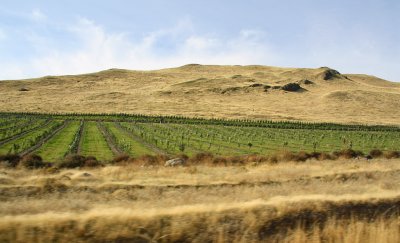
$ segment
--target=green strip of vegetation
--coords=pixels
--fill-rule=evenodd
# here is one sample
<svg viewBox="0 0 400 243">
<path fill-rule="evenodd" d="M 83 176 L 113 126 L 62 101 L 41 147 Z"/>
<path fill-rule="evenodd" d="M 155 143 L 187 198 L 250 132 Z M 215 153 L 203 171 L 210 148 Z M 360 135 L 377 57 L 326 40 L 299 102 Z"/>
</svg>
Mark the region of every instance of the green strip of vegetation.
<svg viewBox="0 0 400 243">
<path fill-rule="evenodd" d="M 110 160 L 113 158 L 113 154 L 100 130 L 98 128 L 96 122 L 85 122 L 82 137 L 80 145 L 81 150 L 80 153 L 85 156 L 94 156 L 98 159 L 103 160 Z"/>
<path fill-rule="evenodd" d="M 37 128 L 45 124 L 49 121 L 48 120 L 42 119 L 30 119 L 26 122 L 21 124 L 20 122 L 16 122 L 11 125 L 7 128 L 1 130 L 0 133 L 0 141 L 12 138 L 13 137 L 19 135 L 32 129 Z"/>
<path fill-rule="evenodd" d="M 132 138 L 133 137 L 128 134 L 128 132 L 122 130 L 117 127 L 115 123 L 106 122 L 104 124 L 107 129 L 115 142 L 116 142 L 116 145 L 129 155 L 134 156 L 139 156 L 147 154 L 151 155 L 155 153 L 138 141 Z"/>
<path fill-rule="evenodd" d="M 62 121 L 53 121 L 41 128 L 30 132 L 14 140 L 0 146 L 0 154 L 17 153 L 19 153 L 31 147 L 32 147 L 38 143 L 44 138 L 50 134 L 54 130 L 58 128 L 62 123 Z"/>
<path fill-rule="evenodd" d="M 81 154 L 87 156 L 95 156 L 101 160 L 110 160 L 114 155 L 109 147 L 103 133 L 99 130 L 97 122 L 102 122 L 107 130 L 106 135 L 121 150 L 134 157 L 146 154 L 164 153 L 173 154 L 185 153 L 191 155 L 201 152 L 210 152 L 217 155 L 269 154 L 280 150 L 314 152 L 327 152 L 351 149 L 367 153 L 374 149 L 389 151 L 396 151 L 400 149 L 400 130 L 390 130 L 394 127 L 384 127 L 388 129 L 368 130 L 371 128 L 356 130 L 350 125 L 351 129 L 312 129 L 312 125 L 305 125 L 306 127 L 294 129 L 281 124 L 284 128 L 279 127 L 277 123 L 272 123 L 275 127 L 261 126 L 231 125 L 220 125 L 205 123 L 193 123 L 194 119 L 183 120 L 179 118 L 173 122 L 164 121 L 154 122 L 161 117 L 141 117 L 147 122 L 137 122 L 136 117 L 131 121 L 132 116 L 128 116 L 127 122 L 109 122 L 110 119 L 100 120 L 108 116 L 92 116 L 99 119 L 95 121 L 86 120 L 81 116 L 76 115 L 67 126 L 44 144 L 37 152 L 47 160 L 58 160 L 68 154 L 77 153 L 79 148 Z M 0 133 L 0 154 L 20 153 L 40 142 L 65 120 L 58 119 L 62 116 L 50 116 L 11 114 L 0 113 L 0 122 L 5 126 L 9 126 L 9 132 Z M 80 124 L 85 124 L 82 136 L 79 128 Z M 15 121 L 13 127 L 9 121 Z"/>
<path fill-rule="evenodd" d="M 0 117 L 20 117 L 25 118 L 29 117 L 44 118 L 49 118 L 69 120 L 108 121 L 129 122 L 152 123 L 165 123 L 184 124 L 207 125 L 220 125 L 227 126 L 250 127 L 278 128 L 283 129 L 300 129 L 323 130 L 359 131 L 395 131 L 400 132 L 400 126 L 367 125 L 356 125 L 327 123 L 317 123 L 297 121 L 281 121 L 259 120 L 242 120 L 212 119 L 194 118 L 174 116 L 152 116 L 137 114 L 80 114 L 76 113 L 70 114 L 52 113 L 54 114 L 42 113 L 35 113 L 31 112 L 23 113 L 6 113 L 0 113 Z"/>
<path fill-rule="evenodd" d="M 69 150 L 69 147 L 73 140 L 79 128 L 80 123 L 77 121 L 71 122 L 64 128 L 46 143 L 35 153 L 39 155 L 46 161 L 52 161 L 52 162 L 61 160 L 64 156 Z"/>
</svg>

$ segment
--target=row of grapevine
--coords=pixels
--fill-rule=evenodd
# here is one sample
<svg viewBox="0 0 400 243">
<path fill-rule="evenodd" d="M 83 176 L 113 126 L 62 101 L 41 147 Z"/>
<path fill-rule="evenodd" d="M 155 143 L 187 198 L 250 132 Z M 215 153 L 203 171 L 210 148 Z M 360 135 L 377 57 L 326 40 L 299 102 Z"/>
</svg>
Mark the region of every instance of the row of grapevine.
<svg viewBox="0 0 400 243">
<path fill-rule="evenodd" d="M 130 147 L 131 146 L 127 144 L 123 144 L 120 142 L 118 142 L 117 137 L 107 129 L 102 122 L 97 122 L 97 125 L 99 129 L 103 135 L 107 142 L 108 146 L 112 151 L 114 155 L 117 155 L 122 154 L 127 151 Z"/>
<path fill-rule="evenodd" d="M 0 154 L 13 153 L 20 153 L 38 144 L 39 143 L 48 136 L 55 130 L 60 127 L 63 123 L 62 121 L 52 121 L 46 124 L 46 125 L 39 128 L 31 131 L 13 140 L 1 145 L 0 150 Z"/>
<path fill-rule="evenodd" d="M 340 129 L 330 130 L 305 128 L 299 129 L 258 126 L 245 126 L 219 125 L 207 123 L 201 124 L 194 119 L 187 120 L 183 123 L 176 121 L 184 121 L 176 118 L 175 122 L 149 122 L 148 118 L 154 121 L 163 117 L 127 116 L 123 118 L 129 121 L 121 122 L 110 121 L 107 116 L 90 115 L 91 119 L 96 117 L 104 119 L 94 121 L 86 119 L 89 115 L 79 120 L 72 119 L 64 120 L 58 118 L 63 117 L 72 117 L 65 115 L 51 116 L 27 114 L 0 114 L 0 123 L 9 128 L 2 133 L 0 128 L 0 154 L 11 153 L 22 153 L 32 148 L 43 147 L 38 151 L 46 157 L 55 158 L 50 155 L 52 148 L 57 158 L 72 154 L 92 155 L 102 159 L 108 159 L 117 154 L 124 153 L 134 156 L 139 156 L 145 154 L 172 154 L 185 153 L 190 155 L 201 152 L 210 152 L 221 155 L 238 155 L 254 153 L 265 154 L 278 150 L 331 152 L 343 149 L 353 149 L 367 152 L 375 148 L 383 150 L 400 150 L 400 131 L 392 130 L 368 130 Z M 62 134 L 65 138 L 58 136 L 52 137 L 57 129 L 62 125 L 64 121 L 74 125 L 62 130 Z M 145 122 L 137 122 L 141 119 L 146 120 Z"/>
<path fill-rule="evenodd" d="M 79 154 L 86 156 L 94 156 L 101 160 L 108 160 L 114 157 L 114 155 L 109 146 L 105 138 L 100 130 L 98 126 L 98 122 L 85 122 L 81 138 L 79 149 Z"/>
<path fill-rule="evenodd" d="M 58 133 L 65 128 L 68 123 L 68 121 L 64 121 L 64 122 L 58 125 L 53 127 L 52 130 L 48 130 L 43 133 L 43 134 L 35 138 L 35 144 L 29 148 L 26 149 L 21 152 L 20 151 L 20 155 L 24 155 L 29 154 L 35 151 L 41 147 L 45 144 Z"/>
<path fill-rule="evenodd" d="M 67 152 L 63 155 L 65 156 L 69 154 L 77 154 L 79 150 L 79 146 L 81 138 L 83 131 L 84 123 L 82 120 L 79 125 L 79 127 L 75 134 L 73 139 L 71 143 L 69 144 Z"/>
<path fill-rule="evenodd" d="M 152 116 L 136 114 L 79 114 L 79 113 L 63 114 L 59 113 L 47 114 L 28 112 L 26 113 L 0 113 L 0 116 L 32 117 L 43 118 L 66 119 L 78 120 L 99 121 L 129 122 L 146 123 L 165 123 L 182 124 L 205 125 L 216 125 L 242 127 L 259 127 L 268 128 L 291 129 L 329 130 L 350 131 L 393 131 L 400 132 L 400 126 L 366 125 L 354 125 L 330 123 L 317 123 L 297 121 L 282 121 L 260 120 L 217 119 L 196 118 L 173 116 Z"/>
<path fill-rule="evenodd" d="M 329 131 L 317 130 L 313 131 L 307 130 L 271 129 L 248 127 L 241 127 L 237 128 L 211 125 L 200 126 L 196 125 L 162 124 L 134 123 L 123 123 L 124 127 L 137 134 L 148 142 L 155 144 L 170 152 L 182 152 L 185 150 L 193 152 L 200 151 L 209 151 L 220 154 L 268 153 L 266 152 L 285 149 L 297 151 L 301 150 L 312 151 L 330 151 L 350 148 L 364 151 L 368 151 L 375 148 L 380 148 L 386 150 L 397 150 L 400 146 L 400 133 L 378 132 L 334 131 Z M 185 149 L 181 148 L 185 145 Z"/>
<path fill-rule="evenodd" d="M 28 121 L 30 122 L 21 125 L 17 125 L 13 127 L 11 127 L 5 130 L 0 132 L 0 144 L 3 144 L 14 139 L 24 135 L 30 132 L 38 129 L 44 126 L 45 126 L 51 122 L 51 119 L 43 120 L 45 119 L 35 119 L 37 120 Z"/>
</svg>

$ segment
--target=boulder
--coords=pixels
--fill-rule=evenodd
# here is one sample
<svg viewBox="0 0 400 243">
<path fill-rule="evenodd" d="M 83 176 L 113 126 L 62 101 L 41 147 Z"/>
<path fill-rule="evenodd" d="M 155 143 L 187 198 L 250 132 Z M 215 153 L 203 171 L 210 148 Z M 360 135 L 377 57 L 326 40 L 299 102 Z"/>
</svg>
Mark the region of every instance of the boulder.
<svg viewBox="0 0 400 243">
<path fill-rule="evenodd" d="M 330 80 L 334 78 L 340 78 L 341 74 L 336 70 L 332 69 L 329 69 L 325 70 L 322 74 L 322 79 L 325 80 Z"/>
<path fill-rule="evenodd" d="M 255 83 L 248 86 L 251 87 L 260 87 L 264 85 L 259 83 Z"/>
<path fill-rule="evenodd" d="M 92 174 L 85 172 L 80 175 L 82 177 L 91 177 L 92 175 Z"/>
<path fill-rule="evenodd" d="M 176 159 L 173 159 L 166 161 L 164 166 L 172 167 L 176 166 L 180 166 L 185 165 L 186 161 L 184 159 L 178 158 L 174 158 Z"/>
<path fill-rule="evenodd" d="M 292 92 L 296 92 L 302 90 L 301 86 L 297 83 L 288 83 L 281 87 L 282 90 Z"/>
<path fill-rule="evenodd" d="M 299 84 L 310 85 L 311 85 L 315 83 L 307 79 L 303 79 L 303 80 L 298 81 Z"/>
<path fill-rule="evenodd" d="M 263 86 L 264 88 L 264 92 L 268 92 L 268 90 L 272 87 L 269 85 L 265 85 Z"/>
</svg>

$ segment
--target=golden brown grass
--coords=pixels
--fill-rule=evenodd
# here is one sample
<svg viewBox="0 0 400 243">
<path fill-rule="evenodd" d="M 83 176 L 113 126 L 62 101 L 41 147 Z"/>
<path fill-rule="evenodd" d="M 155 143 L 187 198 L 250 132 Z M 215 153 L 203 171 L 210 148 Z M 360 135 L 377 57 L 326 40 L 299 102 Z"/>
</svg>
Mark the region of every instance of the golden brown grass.
<svg viewBox="0 0 400 243">
<path fill-rule="evenodd" d="M 32 170 L 0 168 L 0 242 L 147 242 L 309 242 L 398 242 L 400 233 L 399 217 L 400 193 L 400 159 L 387 160 L 382 157 L 371 161 L 353 159 L 349 160 L 323 161 L 312 160 L 304 163 L 286 162 L 275 164 L 267 163 L 220 167 L 202 165 L 185 167 L 141 166 L 134 164 L 96 168 L 51 170 L 47 169 Z"/>
<path fill-rule="evenodd" d="M 48 77 L 19 81 L 0 81 L 0 111 L 70 112 L 117 113 L 130 113 L 174 115 L 197 117 L 211 117 L 257 119 L 323 121 L 332 122 L 380 124 L 399 124 L 400 110 L 400 84 L 365 75 L 344 75 L 328 80 L 323 80 L 323 74 L 328 69 L 324 68 L 308 69 L 282 68 L 262 66 L 214 66 L 188 65 L 183 67 L 153 71 L 108 70 L 97 73 L 73 76 Z M 270 88 L 266 93 L 263 87 L 254 84 L 274 86 L 282 86 L 288 83 L 300 82 L 306 78 L 315 84 L 300 84 L 307 92 L 287 92 Z M 26 87 L 30 91 L 20 92 L 20 87 Z"/>
</svg>

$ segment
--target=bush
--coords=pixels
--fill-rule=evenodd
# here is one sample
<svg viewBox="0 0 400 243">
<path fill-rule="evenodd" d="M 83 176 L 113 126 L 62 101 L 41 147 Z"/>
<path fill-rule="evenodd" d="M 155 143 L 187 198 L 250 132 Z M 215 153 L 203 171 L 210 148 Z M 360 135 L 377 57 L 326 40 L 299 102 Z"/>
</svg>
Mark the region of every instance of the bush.
<svg viewBox="0 0 400 243">
<path fill-rule="evenodd" d="M 302 151 L 298 152 L 298 153 L 294 155 L 294 161 L 301 162 L 303 162 L 311 158 L 312 158 L 311 154 L 309 154 L 303 151 Z"/>
<path fill-rule="evenodd" d="M 295 156 L 293 152 L 285 150 L 275 153 L 276 158 L 278 162 L 281 161 L 293 161 L 295 160 Z"/>
<path fill-rule="evenodd" d="M 81 155 L 68 155 L 68 156 L 64 158 L 64 159 L 58 166 L 61 168 L 74 168 L 83 167 L 85 163 L 86 157 Z"/>
<path fill-rule="evenodd" d="M 363 153 L 359 151 L 355 151 L 351 149 L 345 149 L 347 150 L 337 151 L 332 154 L 335 156 L 335 157 L 348 159 L 355 158 L 361 156 L 363 156 Z"/>
<path fill-rule="evenodd" d="M 179 154 L 178 157 L 179 158 L 186 161 L 190 158 L 186 155 L 186 154 Z"/>
<path fill-rule="evenodd" d="M 244 157 L 238 156 L 235 156 L 228 158 L 228 161 L 230 165 L 241 165 L 245 164 Z"/>
<path fill-rule="evenodd" d="M 130 160 L 130 159 L 129 155 L 123 154 L 119 154 L 121 155 L 118 155 L 115 157 L 114 158 L 112 161 L 113 163 L 117 163 L 126 162 L 129 160 Z"/>
<path fill-rule="evenodd" d="M 336 157 L 328 153 L 324 152 L 323 152 L 319 154 L 317 158 L 319 160 L 332 160 L 336 159 Z"/>
<path fill-rule="evenodd" d="M 370 151 L 369 155 L 373 158 L 377 158 L 382 156 L 383 154 L 384 153 L 380 150 L 378 149 L 374 149 Z"/>
<path fill-rule="evenodd" d="M 251 154 L 253 155 L 249 155 L 245 157 L 246 164 L 247 163 L 257 163 L 257 164 L 259 163 L 268 161 L 268 158 L 267 157 L 255 154 Z"/>
<path fill-rule="evenodd" d="M 19 155 L 15 154 L 9 154 L 5 155 L 0 155 L 0 162 L 6 162 L 7 165 L 11 167 L 16 167 L 20 161 L 21 159 L 21 157 Z"/>
<path fill-rule="evenodd" d="M 95 167 L 102 166 L 102 163 L 95 158 L 97 157 L 92 156 L 84 157 L 86 156 L 78 155 L 70 155 L 66 157 L 65 157 L 63 161 L 57 166 L 60 168 L 71 168 L 90 167 Z"/>
<path fill-rule="evenodd" d="M 188 163 L 191 164 L 195 165 L 198 164 L 212 164 L 214 157 L 214 155 L 208 152 L 201 152 L 203 153 L 198 153 L 196 154 L 188 160 Z"/>
<path fill-rule="evenodd" d="M 89 156 L 87 157 L 86 158 L 84 163 L 84 167 L 97 167 L 102 166 L 104 165 L 93 156 Z"/>
<path fill-rule="evenodd" d="M 212 165 L 216 165 L 227 166 L 228 164 L 228 160 L 226 158 L 222 157 L 215 157 L 212 162 L 214 164 Z"/>
<path fill-rule="evenodd" d="M 29 155 L 24 156 L 19 163 L 20 166 L 30 169 L 35 169 L 40 168 L 49 167 L 49 164 L 45 163 L 42 158 L 38 155 L 33 154 L 29 154 Z"/>
<path fill-rule="evenodd" d="M 274 155 L 270 155 L 268 158 L 268 162 L 274 164 L 278 163 L 278 158 L 276 154 L 272 154 Z"/>
<path fill-rule="evenodd" d="M 384 157 L 388 159 L 400 158 L 400 152 L 398 151 L 388 151 L 384 153 Z"/>
<path fill-rule="evenodd" d="M 165 161 L 169 160 L 169 157 L 165 155 L 143 155 L 138 158 L 133 160 L 133 162 L 141 165 L 142 166 L 159 166 L 164 165 Z"/>
</svg>

